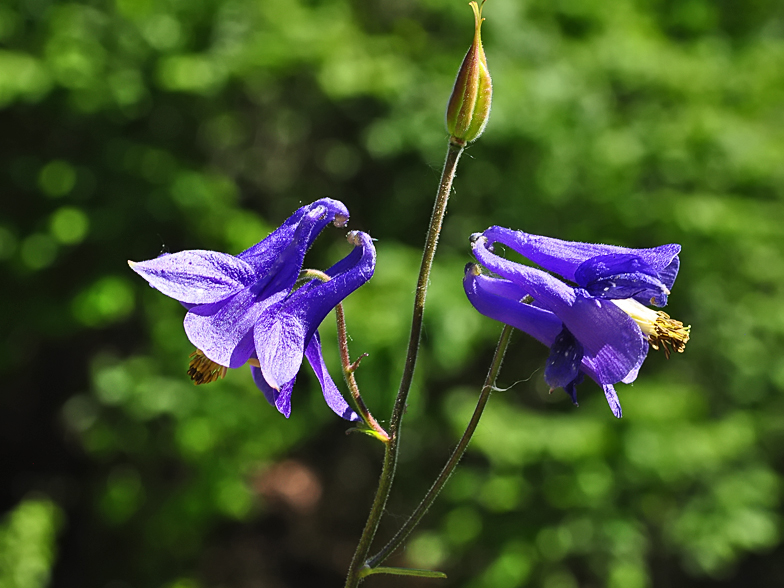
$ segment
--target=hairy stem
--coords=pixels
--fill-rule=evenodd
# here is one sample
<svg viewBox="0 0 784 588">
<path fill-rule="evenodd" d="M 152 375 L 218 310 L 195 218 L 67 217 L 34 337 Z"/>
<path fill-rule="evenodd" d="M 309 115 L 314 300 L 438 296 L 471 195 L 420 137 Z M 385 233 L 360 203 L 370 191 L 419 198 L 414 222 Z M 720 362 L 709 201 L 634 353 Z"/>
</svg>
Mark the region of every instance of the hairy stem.
<svg viewBox="0 0 784 588">
<path fill-rule="evenodd" d="M 501 333 L 489 370 L 482 388 L 473 414 L 461 438 L 441 472 L 428 491 L 421 502 L 391 540 L 374 556 L 368 560 L 367 565 L 371 568 L 377 567 L 401 545 L 424 516 L 450 477 L 464 454 L 478 425 L 491 392 L 494 388 L 513 329 L 510 325 L 505 325 Z"/>
<path fill-rule="evenodd" d="M 415 297 L 411 329 L 407 354 L 399 388 L 390 422 L 391 435 L 395 438 L 399 437 L 399 430 L 413 378 L 418 354 L 427 293 L 432 266 L 458 162 L 465 147 L 450 143 L 441 177 L 439 188 L 433 210 L 422 259 Z"/>
<path fill-rule="evenodd" d="M 382 428 L 370 412 L 360 394 L 359 388 L 354 375 L 356 365 L 351 363 L 348 347 L 348 339 L 344 311 L 341 302 L 335 307 L 339 347 L 344 378 L 350 391 L 355 407 L 365 423 L 382 442 L 388 443 L 390 438 L 386 431 Z"/>
<path fill-rule="evenodd" d="M 396 468 L 400 439 L 400 427 L 412 381 L 419 349 L 426 298 L 432 266 L 458 162 L 464 147 L 450 142 L 447 153 L 424 247 L 415 296 L 412 323 L 406 359 L 399 389 L 390 420 L 389 431 L 390 439 L 385 448 L 385 454 L 379 483 L 367 521 L 350 566 L 345 587 L 352 588 L 358 586 L 363 577 L 362 571 L 368 567 L 365 562 L 391 490 Z"/>
</svg>

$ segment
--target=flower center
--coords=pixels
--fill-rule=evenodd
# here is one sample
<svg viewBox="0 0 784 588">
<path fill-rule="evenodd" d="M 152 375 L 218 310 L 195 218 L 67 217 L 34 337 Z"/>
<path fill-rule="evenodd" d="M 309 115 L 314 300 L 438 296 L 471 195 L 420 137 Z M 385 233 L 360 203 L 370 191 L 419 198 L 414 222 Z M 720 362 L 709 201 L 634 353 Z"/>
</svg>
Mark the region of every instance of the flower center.
<svg viewBox="0 0 784 588">
<path fill-rule="evenodd" d="M 690 326 L 684 326 L 682 322 L 673 319 L 667 314 L 661 311 L 655 311 L 641 304 L 633 299 L 612 300 L 618 307 L 629 315 L 638 325 L 642 331 L 648 338 L 650 346 L 657 351 L 661 346 L 667 359 L 669 358 L 673 350 L 679 353 L 683 352 L 690 336 Z"/>
<path fill-rule="evenodd" d="M 217 363 L 206 357 L 201 351 L 197 349 L 190 356 L 189 368 L 187 373 L 196 385 L 205 384 L 224 378 L 228 368 Z"/>
</svg>

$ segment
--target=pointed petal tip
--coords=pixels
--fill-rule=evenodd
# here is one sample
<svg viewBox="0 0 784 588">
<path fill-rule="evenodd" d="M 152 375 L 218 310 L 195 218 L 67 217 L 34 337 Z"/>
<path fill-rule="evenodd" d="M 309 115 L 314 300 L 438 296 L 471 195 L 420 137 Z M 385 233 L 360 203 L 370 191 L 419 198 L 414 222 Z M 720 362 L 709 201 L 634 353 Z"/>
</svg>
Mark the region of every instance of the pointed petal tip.
<svg viewBox="0 0 784 588">
<path fill-rule="evenodd" d="M 609 384 L 602 386 L 604 392 L 609 406 L 614 416 L 619 419 L 622 418 L 622 410 L 620 401 L 616 392 L 613 385 Z"/>
<path fill-rule="evenodd" d="M 290 389 L 288 394 L 280 394 L 275 401 L 275 407 L 286 419 L 290 418 L 291 412 L 291 402 Z"/>
<path fill-rule="evenodd" d="M 268 385 L 276 392 L 280 393 L 281 389 L 280 385 L 270 375 L 266 373 L 264 369 L 261 368 L 262 376 Z"/>
</svg>

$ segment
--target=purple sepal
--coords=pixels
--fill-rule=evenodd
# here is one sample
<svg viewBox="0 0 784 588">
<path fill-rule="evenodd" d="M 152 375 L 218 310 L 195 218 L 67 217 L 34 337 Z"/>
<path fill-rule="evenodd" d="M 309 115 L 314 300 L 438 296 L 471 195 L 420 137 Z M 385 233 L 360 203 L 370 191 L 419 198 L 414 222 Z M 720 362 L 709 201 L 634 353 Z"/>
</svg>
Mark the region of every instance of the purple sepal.
<svg viewBox="0 0 784 588">
<path fill-rule="evenodd" d="M 597 256 L 587 260 L 578 266 L 575 275 L 576 282 L 586 290 L 592 296 L 604 299 L 621 299 L 642 297 L 648 303 L 650 299 L 665 300 L 669 291 L 659 277 L 658 273 L 638 256 L 626 254 L 612 254 Z"/>
<path fill-rule="evenodd" d="M 606 384 L 602 386 L 607 402 L 610 407 L 613 414 L 616 418 L 622 418 L 622 410 L 620 402 L 616 392 L 612 384 Z"/>
<path fill-rule="evenodd" d="M 464 288 L 470 302 L 481 314 L 515 327 L 532 336 L 548 347 L 552 344 L 558 334 L 563 327 L 561 320 L 551 312 L 534 306 L 520 302 L 523 296 L 510 298 L 503 295 L 515 291 L 515 285 L 507 280 L 495 279 L 487 276 L 474 274 L 472 270 L 473 264 L 469 264 L 465 270 Z"/>
<path fill-rule="evenodd" d="M 575 407 L 580 405 L 577 400 L 576 389 L 579 384 L 581 384 L 584 379 L 584 372 L 579 372 L 575 378 L 564 387 L 564 389 L 571 399 Z"/>
<path fill-rule="evenodd" d="M 565 326 L 557 336 L 550 349 L 550 354 L 545 365 L 544 379 L 551 389 L 561 387 L 565 388 L 578 377 L 581 364 L 584 353 L 582 346 Z"/>
<path fill-rule="evenodd" d="M 320 384 L 326 404 L 339 416 L 349 421 L 357 421 L 361 420 L 355 411 L 350 407 L 341 394 L 331 377 L 324 361 L 321 349 L 319 336 L 317 332 L 311 339 L 304 353 Z M 251 368 L 252 376 L 256 385 L 262 392 L 269 403 L 281 412 L 288 419 L 291 412 L 291 395 L 296 376 L 281 386 L 279 390 L 271 387 L 264 377 L 261 370 L 255 366 Z"/>
<path fill-rule="evenodd" d="M 253 330 L 262 313 L 267 307 L 286 296 L 286 291 L 279 291 L 266 298 L 256 297 L 248 287 L 223 301 L 191 307 L 184 320 L 184 328 L 189 340 L 211 360 L 230 368 L 237 368 L 245 364 L 255 351 L 253 343 Z"/>
<path fill-rule="evenodd" d="M 494 226 L 486 230 L 483 234 L 488 240 L 491 246 L 495 241 L 504 244 L 545 269 L 573 282 L 579 283 L 575 276 L 578 267 L 587 260 L 594 257 L 608 255 L 630 255 L 638 257 L 658 275 L 660 280 L 669 291 L 672 287 L 678 270 L 677 256 L 682 248 L 677 244 L 668 244 L 653 248 L 643 249 L 626 248 L 618 246 L 565 241 Z"/>
<path fill-rule="evenodd" d="M 255 280 L 255 275 L 252 267 L 243 261 L 228 254 L 203 250 L 191 250 L 165 255 L 144 262 L 130 263 L 130 267 L 153 287 L 168 296 L 186 304 L 204 304 L 218 302 L 238 292 Z"/>
<path fill-rule="evenodd" d="M 305 351 L 305 356 L 313 369 L 321 385 L 324 398 L 328 406 L 339 416 L 349 421 L 357 421 L 361 420 L 358 414 L 350 407 L 341 394 L 331 377 L 323 358 L 320 341 L 319 334 L 315 333 Z"/>
<path fill-rule="evenodd" d="M 254 382 L 264 395 L 268 402 L 287 418 L 290 418 L 291 408 L 291 396 L 293 388 L 295 382 L 295 378 L 285 384 L 278 390 L 271 387 L 267 384 L 259 368 L 251 365 L 251 371 Z"/>
<path fill-rule="evenodd" d="M 306 253 L 319 234 L 329 223 L 334 222 L 337 216 L 349 219 L 349 211 L 342 202 L 327 198 L 323 198 L 299 209 L 293 214 L 277 229 L 262 241 L 242 252 L 237 257 L 250 265 L 258 273 L 266 273 L 274 262 L 288 245 L 294 241 L 304 240 Z M 306 226 L 301 228 L 304 219 Z M 295 236 L 298 230 L 300 235 Z"/>
</svg>

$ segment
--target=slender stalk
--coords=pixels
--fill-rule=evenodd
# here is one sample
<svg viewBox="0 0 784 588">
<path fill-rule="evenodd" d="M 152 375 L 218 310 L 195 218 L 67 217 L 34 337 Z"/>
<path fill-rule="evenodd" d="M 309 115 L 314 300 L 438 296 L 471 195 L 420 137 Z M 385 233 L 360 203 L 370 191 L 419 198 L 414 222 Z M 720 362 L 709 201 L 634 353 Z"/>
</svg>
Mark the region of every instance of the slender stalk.
<svg viewBox="0 0 784 588">
<path fill-rule="evenodd" d="M 398 392 L 390 422 L 390 429 L 393 437 L 397 437 L 412 382 L 418 354 L 425 306 L 431 270 L 458 162 L 465 147 L 450 142 L 431 219 L 424 250 L 416 290 L 412 322 L 407 354 Z"/>
<path fill-rule="evenodd" d="M 391 485 L 391 477 L 388 472 L 394 472 L 394 465 L 393 460 L 395 456 L 391 450 L 393 443 L 386 443 L 381 478 L 367 521 L 348 571 L 345 588 L 356 588 L 369 572 L 369 568 L 364 561 L 369 551 L 371 543 L 376 531 L 388 497 L 389 489 Z"/>
<path fill-rule="evenodd" d="M 464 146 L 454 144 L 450 141 L 424 247 L 415 296 L 412 323 L 406 359 L 400 385 L 390 420 L 389 430 L 390 440 L 385 447 L 385 454 L 378 488 L 364 529 L 348 571 L 345 588 L 354 588 L 358 586 L 363 577 L 362 570 L 368 567 L 365 562 L 391 490 L 396 468 L 400 438 L 400 426 L 413 378 L 419 348 L 427 291 L 433 262 L 459 158 L 464 150 Z"/>
<path fill-rule="evenodd" d="M 354 363 L 351 362 L 348 347 L 348 339 L 344 312 L 342 302 L 335 307 L 339 347 L 344 378 L 350 391 L 355 407 L 370 431 L 363 431 L 368 432 L 385 443 L 389 443 L 389 436 L 372 415 L 361 397 L 354 373 L 362 357 Z M 316 279 L 327 282 L 332 278 L 321 270 L 306 269 L 301 272 L 298 283 Z"/>
<path fill-rule="evenodd" d="M 375 436 L 387 444 L 390 438 L 386 431 L 382 428 L 370 412 L 360 394 L 359 388 L 354 375 L 356 364 L 352 364 L 348 348 L 347 333 L 344 310 L 341 302 L 335 307 L 339 347 L 344 377 L 356 407 L 365 424 L 374 432 Z"/>
<path fill-rule="evenodd" d="M 395 535 L 380 552 L 368 560 L 367 565 L 371 568 L 376 568 L 401 545 L 426 513 L 452 474 L 464 454 L 477 427 L 491 392 L 494 388 L 497 377 L 514 327 L 505 325 L 502 331 L 496 348 L 495 353 L 479 396 L 476 407 L 463 435 L 437 478 L 421 502 Z"/>
</svg>

